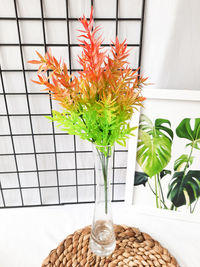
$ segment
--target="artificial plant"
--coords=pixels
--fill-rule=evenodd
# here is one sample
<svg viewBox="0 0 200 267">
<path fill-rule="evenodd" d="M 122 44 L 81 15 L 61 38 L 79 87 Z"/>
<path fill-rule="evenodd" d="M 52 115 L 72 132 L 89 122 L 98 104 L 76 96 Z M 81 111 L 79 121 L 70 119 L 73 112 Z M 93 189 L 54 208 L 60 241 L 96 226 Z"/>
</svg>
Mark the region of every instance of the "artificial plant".
<svg viewBox="0 0 200 267">
<path fill-rule="evenodd" d="M 57 100 L 63 109 L 62 112 L 52 110 L 52 117 L 48 118 L 57 123 L 62 130 L 72 135 L 78 135 L 82 139 L 88 140 L 96 145 L 98 150 L 103 172 L 105 193 L 105 211 L 107 214 L 108 184 L 108 170 L 107 170 L 110 147 L 117 143 L 125 146 L 127 138 L 132 135 L 135 128 L 130 126 L 130 120 L 137 106 L 141 106 L 144 99 L 141 95 L 141 90 L 147 79 L 138 74 L 138 70 L 133 71 L 130 65 L 127 61 L 130 51 L 127 49 L 127 45 L 125 39 L 121 44 L 117 38 L 110 48 L 110 53 L 102 49 L 102 36 L 96 36 L 101 27 L 93 27 L 93 10 L 91 13 L 89 23 L 84 16 L 80 21 L 83 28 L 79 37 L 80 45 L 82 52 L 78 59 L 78 61 L 82 68 L 77 75 L 69 75 L 68 69 L 66 63 L 58 60 L 52 55 L 50 50 L 43 56 L 37 52 L 39 59 L 30 61 L 33 64 L 39 64 L 38 75 L 38 81 L 33 81 L 40 85 L 44 85 L 46 90 L 51 94 L 52 99 Z M 50 73 L 47 77 L 48 71 Z"/>
<path fill-rule="evenodd" d="M 56 122 L 61 129 L 72 135 L 77 135 L 84 139 L 101 146 L 113 145 L 116 142 L 124 146 L 129 135 L 133 135 L 134 128 L 130 127 L 130 120 L 137 106 L 141 106 L 144 99 L 141 95 L 141 89 L 147 79 L 138 74 L 138 70 L 133 71 L 126 59 L 130 52 L 127 48 L 125 39 L 121 44 L 117 38 L 110 48 L 110 53 L 102 49 L 102 36 L 96 37 L 100 27 L 93 28 L 93 20 L 92 18 L 93 12 L 91 11 L 89 23 L 84 16 L 80 21 L 83 27 L 79 36 L 80 46 L 82 49 L 82 54 L 78 57 L 78 61 L 82 67 L 82 71 L 78 71 L 78 75 L 69 75 L 68 69 L 66 63 L 58 60 L 52 55 L 50 50 L 43 56 L 37 52 L 39 60 L 28 61 L 33 64 L 39 64 L 38 75 L 38 81 L 33 82 L 45 86 L 45 90 L 49 91 L 53 99 L 59 102 L 63 109 L 62 113 L 53 109 L 51 120 Z M 49 76 L 45 75 L 50 71 Z M 108 152 L 105 149 L 104 154 Z"/>
</svg>

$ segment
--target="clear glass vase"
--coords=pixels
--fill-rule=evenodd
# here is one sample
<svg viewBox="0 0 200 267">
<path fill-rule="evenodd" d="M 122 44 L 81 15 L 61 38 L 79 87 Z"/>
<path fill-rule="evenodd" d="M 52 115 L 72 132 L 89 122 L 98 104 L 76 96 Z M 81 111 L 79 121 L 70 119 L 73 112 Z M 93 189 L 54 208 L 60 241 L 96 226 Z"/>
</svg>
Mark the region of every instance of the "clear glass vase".
<svg viewBox="0 0 200 267">
<path fill-rule="evenodd" d="M 96 182 L 97 186 L 96 187 L 96 197 L 94 213 L 90 241 L 90 247 L 93 253 L 101 257 L 110 255 L 115 249 L 116 243 L 113 225 L 111 205 L 111 195 L 110 197 L 111 191 L 110 189 L 111 185 L 111 178 L 113 173 L 112 169 L 113 163 L 113 147 L 109 146 L 99 146 L 93 145 L 93 152 L 95 164 Z"/>
</svg>

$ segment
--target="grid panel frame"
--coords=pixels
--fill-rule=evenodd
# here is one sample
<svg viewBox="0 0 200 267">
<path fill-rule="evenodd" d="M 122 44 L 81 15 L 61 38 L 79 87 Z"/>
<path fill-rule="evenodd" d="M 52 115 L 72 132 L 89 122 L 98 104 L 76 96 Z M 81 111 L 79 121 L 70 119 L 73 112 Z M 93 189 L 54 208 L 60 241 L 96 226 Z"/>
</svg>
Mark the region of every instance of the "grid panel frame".
<svg viewBox="0 0 200 267">
<path fill-rule="evenodd" d="M 19 0 L 12 0 L 15 17 L 0 17 L 0 21 L 11 21 L 16 23 L 18 42 L 8 42 L 0 43 L 0 50 L 2 47 L 11 48 L 18 48 L 21 64 L 21 68 L 0 68 L 1 89 L 0 94 L 5 109 L 0 115 L 0 119 L 4 120 L 8 127 L 8 131 L 0 133 L 0 141 L 7 137 L 10 141 L 11 151 L 0 152 L 0 158 L 5 160 L 9 159 L 13 161 L 13 169 L 0 169 L 0 208 L 23 207 L 49 206 L 66 204 L 89 203 L 94 202 L 96 191 L 96 182 L 94 166 L 79 166 L 83 156 L 88 157 L 92 153 L 91 149 L 82 149 L 76 136 L 73 136 L 73 149 L 65 149 L 59 152 L 57 138 L 67 138 L 68 134 L 57 131 L 52 121 L 50 131 L 46 132 L 38 133 L 34 125 L 35 120 L 51 115 L 54 104 L 48 94 L 43 92 L 33 92 L 28 84 L 28 74 L 36 73 L 36 70 L 28 68 L 25 63 L 25 49 L 37 47 L 42 48 L 46 52 L 49 47 L 61 48 L 67 50 L 67 58 L 70 74 L 82 70 L 73 66 L 72 49 L 77 48 L 79 44 L 71 42 L 70 23 L 76 22 L 78 18 L 70 16 L 70 0 L 64 0 L 66 17 L 46 17 L 44 10 L 44 0 L 37 0 L 40 7 L 40 17 L 25 17 L 19 16 Z M 95 17 L 95 1 L 91 0 L 91 4 L 94 8 L 94 22 L 102 22 L 115 23 L 115 36 L 119 35 L 119 23 L 123 22 L 127 23 L 132 22 L 140 23 L 139 43 L 128 43 L 128 46 L 138 48 L 139 52 L 137 66 L 141 65 L 145 0 L 141 0 L 141 17 L 119 17 L 120 0 L 115 0 L 115 17 Z M 126 158 L 128 150 L 116 147 L 114 151 L 113 164 L 112 197 L 112 201 L 123 201 L 124 199 L 118 197 L 117 192 L 124 189 L 125 185 L 125 180 L 116 178 L 116 174 L 121 172 L 123 177 L 126 169 L 126 163 L 121 164 L 117 164 L 119 156 Z M 39 22 L 42 28 L 42 37 L 43 39 L 41 43 L 36 42 L 32 43 L 22 41 L 22 27 L 21 22 Z M 63 43 L 49 43 L 47 40 L 47 21 L 65 23 L 66 29 L 67 42 Z M 8 92 L 5 84 L 7 72 L 11 75 L 21 74 L 24 88 L 21 92 Z M 48 98 L 48 112 L 32 112 L 34 106 L 32 102 L 35 96 L 39 99 L 43 97 Z M 11 112 L 12 96 L 16 102 L 17 97 L 23 97 L 27 108 L 25 113 L 23 110 Z M 52 151 L 38 150 L 37 138 L 41 139 L 43 137 L 52 139 Z M 32 152 L 22 151 L 18 152 L 19 146 L 15 139 L 18 138 L 24 140 L 28 137 L 32 148 Z M 15 119 L 26 121 L 29 126 L 29 132 L 16 132 L 13 123 Z M 88 183 L 81 183 L 79 177 L 80 172 L 91 172 L 94 178 Z M 15 175 L 16 179 L 14 186 L 6 184 L 6 177 L 14 177 Z M 66 159 L 71 159 L 72 166 L 62 166 L 61 162 L 63 158 Z M 81 193 L 84 188 L 92 193 L 86 200 Z M 27 192 L 37 195 L 34 200 L 27 200 Z M 46 156 L 46 165 L 44 169 L 40 168 L 41 160 L 44 161 Z M 63 173 L 69 177 L 69 185 L 63 178 Z M 14 191 L 17 197 L 10 202 L 9 196 L 13 195 Z M 36 182 L 27 183 L 28 179 L 23 177 L 29 177 Z M 34 167 L 30 167 L 26 163 L 28 159 Z M 48 164 L 48 160 L 54 162 L 51 167 Z M 67 192 L 71 196 L 69 199 L 65 198 Z M 103 47 L 109 47 L 109 44 L 104 42 Z M 52 184 L 48 180 L 52 173 Z M 22 160 L 25 159 L 25 164 Z M 27 165 L 26 168 L 22 165 Z"/>
</svg>

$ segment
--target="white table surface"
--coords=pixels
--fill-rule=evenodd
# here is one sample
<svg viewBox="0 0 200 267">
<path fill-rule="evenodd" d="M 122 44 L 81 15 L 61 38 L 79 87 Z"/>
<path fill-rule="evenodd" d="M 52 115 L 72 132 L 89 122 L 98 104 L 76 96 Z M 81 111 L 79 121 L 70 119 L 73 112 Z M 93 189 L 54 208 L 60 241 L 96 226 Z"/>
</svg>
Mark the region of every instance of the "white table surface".
<svg viewBox="0 0 200 267">
<path fill-rule="evenodd" d="M 52 249 L 56 247 L 66 236 L 74 231 L 91 223 L 93 211 L 93 204 L 81 204 L 79 205 L 70 205 L 54 207 L 28 208 L 0 210 L 0 267 L 39 267 L 44 259 Z M 119 224 L 125 224 L 137 227 L 141 230 L 148 233 L 170 251 L 177 259 L 181 267 L 200 267 L 200 224 L 196 222 L 188 222 L 163 218 L 139 213 L 132 208 L 126 207 L 124 203 L 114 203 L 113 210 L 114 223 Z"/>
</svg>

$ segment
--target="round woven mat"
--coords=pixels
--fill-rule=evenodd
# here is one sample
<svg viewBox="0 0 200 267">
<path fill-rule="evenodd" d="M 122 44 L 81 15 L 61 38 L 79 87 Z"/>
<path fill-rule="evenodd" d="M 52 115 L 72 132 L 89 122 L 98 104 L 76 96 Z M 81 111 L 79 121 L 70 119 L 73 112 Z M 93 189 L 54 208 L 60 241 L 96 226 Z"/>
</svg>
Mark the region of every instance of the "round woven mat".
<svg viewBox="0 0 200 267">
<path fill-rule="evenodd" d="M 129 266 L 136 266 L 141 267 L 145 266 L 172 267 L 180 267 L 173 256 L 171 256 L 167 249 L 163 248 L 158 241 L 153 240 L 148 234 L 140 232 L 138 229 L 121 225 L 114 225 L 117 243 L 115 251 L 108 257 L 102 257 L 96 256 L 89 250 L 89 241 L 91 228 L 88 226 L 75 232 L 75 233 L 68 236 L 56 249 L 52 250 L 48 257 L 43 261 L 42 267 L 95 267 L 102 266 L 100 267 Z"/>
</svg>

